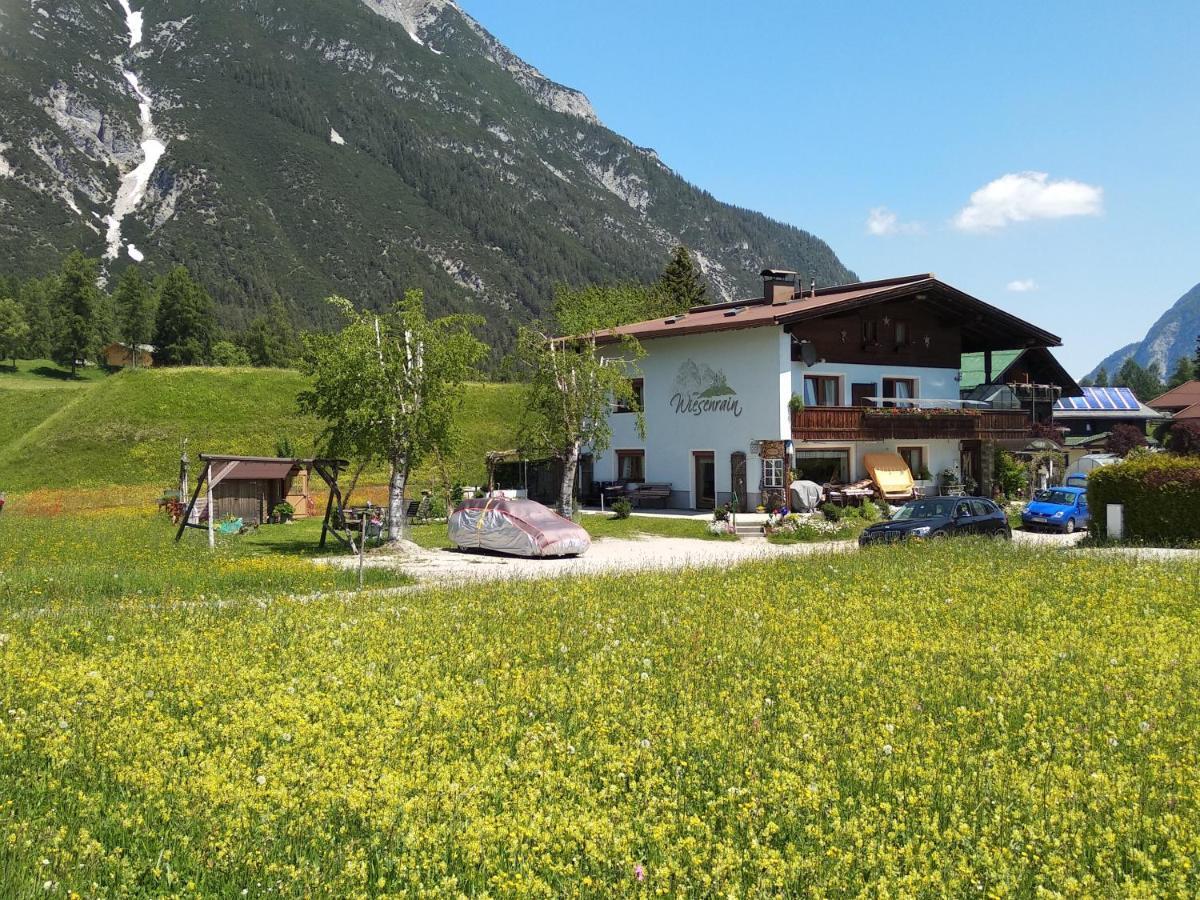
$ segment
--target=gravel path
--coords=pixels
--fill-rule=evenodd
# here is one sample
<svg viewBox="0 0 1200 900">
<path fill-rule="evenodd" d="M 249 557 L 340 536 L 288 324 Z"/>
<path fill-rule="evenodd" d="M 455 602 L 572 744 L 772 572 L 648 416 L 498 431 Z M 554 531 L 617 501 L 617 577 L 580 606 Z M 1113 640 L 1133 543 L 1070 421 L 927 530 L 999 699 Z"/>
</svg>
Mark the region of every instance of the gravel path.
<svg viewBox="0 0 1200 900">
<path fill-rule="evenodd" d="M 848 552 L 858 549 L 855 541 L 774 545 L 761 538 L 743 538 L 737 542 L 652 536 L 634 539 L 597 539 L 585 555 L 576 558 L 526 559 L 481 552 L 449 550 L 428 550 L 409 544 L 403 553 L 378 553 L 367 555 L 366 565 L 373 567 L 395 567 L 427 584 L 481 580 L 557 578 L 566 575 L 612 573 L 689 568 L 723 567 L 751 560 Z M 1067 535 L 1018 531 L 1013 534 L 1016 547 L 1070 548 L 1084 538 L 1082 533 Z M 1140 558 L 1162 560 L 1200 557 L 1199 551 L 1113 550 L 1082 551 L 1104 553 L 1122 553 Z M 342 556 L 327 559 L 334 565 L 357 566 L 357 557 Z"/>
<path fill-rule="evenodd" d="M 395 566 L 421 581 L 444 581 L 553 578 L 568 575 L 725 566 L 756 559 L 844 552 L 858 548 L 855 542 L 773 545 L 760 538 L 744 538 L 736 542 L 648 536 L 638 539 L 598 539 L 583 556 L 574 558 L 528 559 L 471 551 L 410 549 L 402 555 L 378 554 L 368 556 L 365 564 L 373 566 Z M 355 558 L 337 557 L 329 561 L 350 567 L 357 564 Z"/>
</svg>

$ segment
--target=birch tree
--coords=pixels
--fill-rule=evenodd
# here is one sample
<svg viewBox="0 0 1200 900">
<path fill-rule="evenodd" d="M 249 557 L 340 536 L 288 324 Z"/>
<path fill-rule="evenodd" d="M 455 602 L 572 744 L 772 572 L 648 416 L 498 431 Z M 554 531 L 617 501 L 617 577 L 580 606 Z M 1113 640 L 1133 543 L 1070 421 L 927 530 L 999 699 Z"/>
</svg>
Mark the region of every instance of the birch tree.
<svg viewBox="0 0 1200 900">
<path fill-rule="evenodd" d="M 300 395 L 301 406 L 326 422 L 323 439 L 330 454 L 349 457 L 363 463 L 383 463 L 389 467 L 389 540 L 403 540 L 407 526 L 404 493 L 411 471 L 433 453 L 450 453 L 457 437 L 456 418 L 461 406 L 462 387 L 487 352 L 471 331 L 483 321 L 477 317 L 458 315 L 428 320 L 421 291 L 410 291 L 387 312 L 358 311 L 346 298 L 330 298 L 347 323 L 338 333 L 305 335 L 304 371 L 312 377 L 312 387 Z"/>
<path fill-rule="evenodd" d="M 632 379 L 637 373 L 637 361 L 645 354 L 639 343 L 630 338 L 614 344 L 600 344 L 597 332 L 571 337 L 552 337 L 533 327 L 519 331 L 515 358 L 522 378 L 528 386 L 525 411 L 520 427 L 521 445 L 526 452 L 548 453 L 562 462 L 563 472 L 559 490 L 558 511 L 569 518 L 574 508 L 574 483 L 580 458 L 585 449 L 598 454 L 609 447 L 612 433 L 609 417 L 616 402 L 635 410 L 637 432 L 644 435 L 644 417 L 636 397 Z"/>
</svg>

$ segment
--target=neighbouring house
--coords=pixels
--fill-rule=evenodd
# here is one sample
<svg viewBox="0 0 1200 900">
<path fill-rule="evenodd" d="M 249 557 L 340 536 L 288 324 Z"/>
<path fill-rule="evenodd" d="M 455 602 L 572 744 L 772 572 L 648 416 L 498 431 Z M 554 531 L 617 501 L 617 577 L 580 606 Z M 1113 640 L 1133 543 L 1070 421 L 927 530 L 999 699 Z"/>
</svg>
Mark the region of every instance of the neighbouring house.
<svg viewBox="0 0 1200 900">
<path fill-rule="evenodd" d="M 1150 401 L 1147 405 L 1153 409 L 1175 420 L 1189 420 L 1200 421 L 1200 380 L 1192 380 L 1168 391 Z"/>
<path fill-rule="evenodd" d="M 102 349 L 102 353 L 105 364 L 110 368 L 120 368 L 131 367 L 135 365 L 135 358 L 137 367 L 152 367 L 154 363 L 154 356 L 155 349 L 152 345 L 144 344 L 138 344 L 135 348 L 122 342 L 112 342 Z"/>
<path fill-rule="evenodd" d="M 979 380 L 990 383 L 1012 367 L 996 366 L 995 353 L 1060 346 L 1060 338 L 926 274 L 807 290 L 795 272 L 763 270 L 763 297 L 696 307 L 680 315 L 622 326 L 601 336 L 602 351 L 618 353 L 620 335 L 636 336 L 646 351 L 635 386 L 645 413 L 646 438 L 638 437 L 633 414 L 613 410 L 611 447 L 594 458 L 594 478 L 607 482 L 671 484 L 670 507 L 708 508 L 734 500 L 743 510 L 785 496 L 791 478 L 831 485 L 853 483 L 868 476 L 864 456 L 880 453 L 899 454 L 913 475 L 949 473 L 950 478 L 990 494 L 995 447 L 1024 448 L 1035 435 L 1031 407 L 994 408 L 986 401 L 963 400 L 959 385 L 963 354 L 991 354 L 995 374 Z M 1030 378 L 1042 384 L 1057 376 L 1062 393 L 1077 388 L 1043 357 L 1030 355 Z"/>
<path fill-rule="evenodd" d="M 961 360 L 959 390 L 963 400 L 985 402 L 990 409 L 1022 409 L 1029 412 L 1034 422 L 1050 426 L 1055 403 L 1062 398 L 1083 396 L 1082 389 L 1047 348 L 1037 346 L 1014 350 L 964 353 Z"/>
<path fill-rule="evenodd" d="M 1140 402 L 1128 387 L 1084 387 L 1081 396 L 1063 398 L 1054 405 L 1053 422 L 1055 426 L 1065 429 L 1068 443 L 1074 438 L 1091 438 L 1111 431 L 1119 424 L 1130 425 L 1144 431 L 1149 423 L 1156 422 L 1163 418 L 1162 414 Z"/>
</svg>

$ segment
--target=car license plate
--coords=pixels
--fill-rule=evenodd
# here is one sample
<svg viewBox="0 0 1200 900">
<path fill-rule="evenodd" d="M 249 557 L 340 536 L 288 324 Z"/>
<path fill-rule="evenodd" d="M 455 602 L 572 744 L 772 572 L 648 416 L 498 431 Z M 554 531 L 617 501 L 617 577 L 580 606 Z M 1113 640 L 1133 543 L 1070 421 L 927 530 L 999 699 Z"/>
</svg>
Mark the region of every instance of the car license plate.
<svg viewBox="0 0 1200 900">
<path fill-rule="evenodd" d="M 1038 523 L 1047 523 L 1048 520 L 1044 517 L 1034 516 L 1031 521 Z"/>
</svg>

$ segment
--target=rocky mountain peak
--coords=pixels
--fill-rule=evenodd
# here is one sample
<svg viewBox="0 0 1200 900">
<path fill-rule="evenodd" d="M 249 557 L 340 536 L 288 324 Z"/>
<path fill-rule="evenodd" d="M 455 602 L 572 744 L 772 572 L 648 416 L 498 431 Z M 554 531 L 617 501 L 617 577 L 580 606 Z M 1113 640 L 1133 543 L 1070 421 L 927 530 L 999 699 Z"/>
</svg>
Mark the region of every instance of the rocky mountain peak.
<svg viewBox="0 0 1200 900">
<path fill-rule="evenodd" d="M 456 20 L 465 25 L 479 40 L 482 54 L 515 79 L 536 101 L 552 110 L 574 116 L 594 124 L 601 123 L 590 102 L 582 92 L 555 82 L 512 52 L 452 0 L 360 0 L 372 11 L 403 26 L 413 40 L 437 54 L 443 52 L 436 47 L 438 33 L 444 29 L 452 30 Z"/>
</svg>

